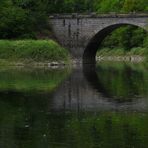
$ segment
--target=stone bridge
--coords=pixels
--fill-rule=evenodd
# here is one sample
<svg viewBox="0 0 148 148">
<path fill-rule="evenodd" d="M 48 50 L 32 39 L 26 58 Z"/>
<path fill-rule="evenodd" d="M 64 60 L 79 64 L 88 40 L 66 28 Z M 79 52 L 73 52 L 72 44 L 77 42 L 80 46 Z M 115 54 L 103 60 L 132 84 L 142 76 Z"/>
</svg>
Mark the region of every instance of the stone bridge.
<svg viewBox="0 0 148 148">
<path fill-rule="evenodd" d="M 68 48 L 73 58 L 83 60 L 84 63 L 95 63 L 95 58 L 97 50 L 98 49 L 100 44 L 109 33 L 118 28 L 125 25 L 131 25 L 135 26 L 148 30 L 148 14 L 107 14 L 95 15 L 97 14 L 84 15 L 76 14 L 66 15 L 62 14 L 64 15 L 54 15 L 49 17 L 50 21 L 50 23 L 57 39 L 62 46 Z"/>
</svg>

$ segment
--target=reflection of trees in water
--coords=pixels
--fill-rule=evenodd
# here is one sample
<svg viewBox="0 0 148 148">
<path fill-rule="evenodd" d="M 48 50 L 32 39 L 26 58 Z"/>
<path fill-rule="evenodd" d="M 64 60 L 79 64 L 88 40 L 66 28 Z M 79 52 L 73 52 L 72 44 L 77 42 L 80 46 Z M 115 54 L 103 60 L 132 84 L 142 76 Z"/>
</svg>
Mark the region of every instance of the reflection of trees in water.
<svg viewBox="0 0 148 148">
<path fill-rule="evenodd" d="M 148 71 L 145 69 L 138 66 L 138 63 L 136 69 L 136 65 L 121 64 L 121 63 L 116 64 L 110 63 L 112 64 L 99 64 L 95 67 L 96 66 L 90 66 L 86 65 L 84 68 L 84 74 L 91 85 L 105 96 L 112 98 L 118 99 L 118 101 L 129 101 L 134 98 L 138 97 L 142 97 L 147 96 L 148 88 L 148 81 L 147 77 Z"/>
<path fill-rule="evenodd" d="M 7 69 L 8 68 L 4 69 L 5 70 L 0 69 L 0 91 L 5 91 L 3 90 L 12 91 L 21 91 L 19 92 L 26 91 L 44 91 L 48 92 L 52 91 L 68 76 L 69 72 L 67 69 L 52 69 L 34 68 L 30 69 L 20 68 L 22 69 L 17 68 Z"/>
<path fill-rule="evenodd" d="M 52 112 L 52 98 L 54 91 L 64 79 L 68 76 L 69 72 L 65 69 L 50 70 L 40 69 L 13 69 L 9 70 L 5 69 L 0 71 L 0 142 L 0 147 L 20 147 L 24 148 L 28 147 L 32 148 L 37 147 L 48 147 L 49 145 L 47 141 L 46 137 L 50 138 L 54 136 L 54 133 L 52 133 L 52 126 L 50 129 L 50 125 L 55 125 L 54 121 L 57 121 L 52 113 L 50 118 L 50 111 Z M 62 127 L 64 121 L 61 115 L 58 122 Z"/>
</svg>

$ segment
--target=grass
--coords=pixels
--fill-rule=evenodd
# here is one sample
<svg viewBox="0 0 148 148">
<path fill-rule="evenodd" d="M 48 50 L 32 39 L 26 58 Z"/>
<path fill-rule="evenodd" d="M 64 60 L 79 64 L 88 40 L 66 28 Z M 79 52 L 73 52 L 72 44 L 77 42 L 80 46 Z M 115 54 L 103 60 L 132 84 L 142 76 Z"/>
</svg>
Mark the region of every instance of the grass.
<svg viewBox="0 0 148 148">
<path fill-rule="evenodd" d="M 114 48 L 116 49 L 104 48 L 102 49 L 97 52 L 97 56 L 131 56 L 136 55 L 148 57 L 148 49 L 147 48 L 137 47 L 136 48 L 132 48 L 130 51 L 126 51 L 122 48 Z"/>
<path fill-rule="evenodd" d="M 57 43 L 51 40 L 20 40 L 16 41 L 4 40 L 0 40 L 0 59 L 8 61 L 25 61 L 30 60 L 38 62 L 50 61 L 48 62 L 55 61 L 68 61 L 70 56 L 69 55 L 68 50 L 67 50 L 63 48 Z"/>
</svg>

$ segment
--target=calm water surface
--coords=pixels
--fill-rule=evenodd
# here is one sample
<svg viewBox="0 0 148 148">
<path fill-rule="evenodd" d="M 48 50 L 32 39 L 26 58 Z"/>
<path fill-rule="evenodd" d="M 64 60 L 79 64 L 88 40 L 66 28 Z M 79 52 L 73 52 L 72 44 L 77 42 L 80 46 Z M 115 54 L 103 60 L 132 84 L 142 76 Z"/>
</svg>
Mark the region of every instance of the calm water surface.
<svg viewBox="0 0 148 148">
<path fill-rule="evenodd" d="M 55 69 L 41 68 L 16 68 L 12 67 L 8 68 L 0 68 L 0 148 L 147 148 L 148 146 L 148 66 L 141 64 L 111 63 L 100 63 L 95 67 L 91 65 L 85 65 L 83 69 L 81 66 L 72 69 L 64 68 Z"/>
</svg>

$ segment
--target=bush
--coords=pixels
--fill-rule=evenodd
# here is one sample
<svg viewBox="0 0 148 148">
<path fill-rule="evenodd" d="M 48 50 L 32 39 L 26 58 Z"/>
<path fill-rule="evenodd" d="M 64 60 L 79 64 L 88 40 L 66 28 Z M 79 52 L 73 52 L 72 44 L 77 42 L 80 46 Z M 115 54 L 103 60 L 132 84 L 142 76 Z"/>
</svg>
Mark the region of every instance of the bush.
<svg viewBox="0 0 148 148">
<path fill-rule="evenodd" d="M 69 55 L 67 50 L 61 47 L 55 42 L 51 40 L 47 41 L 48 40 L 22 40 L 16 41 L 0 40 L 0 58 L 3 59 L 16 59 L 14 60 L 23 59 L 31 59 L 35 61 L 57 61 L 64 60 L 64 61 L 68 60 Z"/>
<path fill-rule="evenodd" d="M 148 36 L 147 36 L 144 41 L 144 47 L 147 47 L 148 49 Z"/>
</svg>

